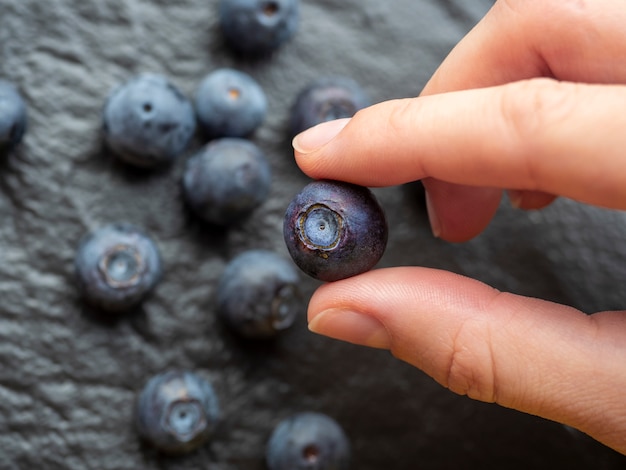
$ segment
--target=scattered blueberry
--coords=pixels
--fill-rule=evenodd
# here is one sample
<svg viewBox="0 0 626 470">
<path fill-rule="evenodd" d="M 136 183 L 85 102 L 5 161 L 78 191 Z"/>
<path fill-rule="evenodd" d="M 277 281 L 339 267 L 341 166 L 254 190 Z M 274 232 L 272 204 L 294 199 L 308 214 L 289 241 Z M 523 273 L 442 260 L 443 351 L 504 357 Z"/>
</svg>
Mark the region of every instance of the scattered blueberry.
<svg viewBox="0 0 626 470">
<path fill-rule="evenodd" d="M 280 422 L 274 430 L 268 442 L 266 453 L 266 459 L 269 470 L 345 470 L 349 469 L 350 453 L 350 442 L 344 431 L 336 421 L 325 414 L 313 412 L 302 412 L 294 415 Z"/>
<path fill-rule="evenodd" d="M 272 337 L 291 326 L 302 309 L 301 298 L 298 287 L 299 281 L 298 273 L 292 263 L 273 252 L 264 250 L 250 250 L 242 253 L 229 262 L 219 280 L 217 297 L 218 311 L 221 318 L 235 331 L 245 337 L 258 338 Z"/>
<path fill-rule="evenodd" d="M 155 74 L 141 74 L 112 90 L 105 103 L 103 113 L 103 130 L 106 143 L 121 159 L 135 166 L 149 168 L 169 163 L 186 150 L 196 129 L 196 116 L 191 102 L 165 77 Z"/>
<path fill-rule="evenodd" d="M 309 275 L 323 281 L 333 281 L 353 276 L 369 270 L 380 260 L 386 247 L 388 231 L 385 215 L 374 195 L 368 188 L 347 183 L 320 179 L 309 184 L 292 200 L 286 211 L 284 225 L 284 237 L 289 252 L 297 265 Z"/>
<path fill-rule="evenodd" d="M 210 142 L 188 160 L 183 177 L 183 186 L 185 198 L 192 209 L 204 220 L 217 225 L 227 225 L 240 221 L 266 200 L 271 185 L 271 169 L 263 152 L 253 142 L 240 138 L 222 138 Z"/>
<path fill-rule="evenodd" d="M 8 154 L 11 151 L 21 142 L 27 125 L 27 110 L 25 102 L 16 87 L 11 83 L 5 80 L 0 80 L 0 155 Z"/>
<path fill-rule="evenodd" d="M 195 102 L 198 121 L 209 138 L 224 137 L 244 137 L 252 133 L 263 121 L 267 112 L 267 101 L 266 96 L 260 85 L 249 75 L 233 69 L 223 68 L 208 74 L 202 81 L 196 93 Z"/>
<path fill-rule="evenodd" d="M 324 77 L 313 82 L 300 91 L 295 100 L 291 110 L 291 128 L 293 136 L 320 123 L 337 119 L 352 117 L 358 110 L 367 107 L 370 103 L 364 91 L 358 83 L 352 79 L 347 77 L 335 76 L 337 77 Z"/>
<path fill-rule="evenodd" d="M 140 303 L 155 286 L 160 279 L 162 272 L 160 255 L 154 242 L 139 228 L 127 223 L 118 223 L 105 226 L 86 235 L 81 240 L 75 259 L 75 265 L 79 289 L 89 303 L 104 310 L 113 312 L 126 310 Z"/>
<path fill-rule="evenodd" d="M 219 406 L 216 394 L 211 384 L 199 375 L 189 371 L 172 370 L 154 376 L 146 384 L 138 397 L 136 408 L 136 425 L 139 436 L 160 451 L 169 454 L 180 454 L 190 452 L 205 443 L 214 435 L 219 419 Z"/>
<path fill-rule="evenodd" d="M 218 13 L 221 27 L 225 39 L 233 49 L 241 54 L 251 56 L 259 56 L 266 55 L 275 50 L 294 35 L 298 27 L 299 19 L 299 0 L 220 0 Z"/>
</svg>

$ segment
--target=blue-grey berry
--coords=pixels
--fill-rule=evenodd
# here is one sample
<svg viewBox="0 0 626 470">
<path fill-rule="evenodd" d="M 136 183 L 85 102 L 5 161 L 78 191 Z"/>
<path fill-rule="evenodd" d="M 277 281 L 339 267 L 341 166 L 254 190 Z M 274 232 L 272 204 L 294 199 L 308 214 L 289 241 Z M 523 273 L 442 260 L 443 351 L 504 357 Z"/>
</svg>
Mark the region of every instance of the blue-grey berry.
<svg viewBox="0 0 626 470">
<path fill-rule="evenodd" d="M 25 132 L 27 125 L 27 107 L 18 89 L 11 83 L 5 80 L 0 79 L 0 155 L 5 155 L 12 151 L 21 141 Z"/>
<path fill-rule="evenodd" d="M 324 180 L 309 182 L 288 206 L 284 221 L 284 237 L 289 252 L 296 264 L 309 275 L 323 281 L 334 281 L 356 275 L 369 270 L 379 261 L 385 251 L 388 235 L 388 228 L 384 212 L 374 195 L 368 188 L 343 182 Z"/>
<path fill-rule="evenodd" d="M 103 130 L 106 143 L 122 160 L 135 166 L 149 168 L 170 163 L 186 150 L 195 132 L 196 126 L 196 116 L 191 102 L 163 75 L 145 73 L 137 76 L 113 89 L 106 100 L 103 111 Z"/>
<path fill-rule="evenodd" d="M 195 101 L 196 111 L 199 123 L 209 138 L 228 137 L 246 137 L 261 125 L 267 113 L 267 98 L 261 86 L 248 74 L 230 68 L 222 68 L 212 72 L 203 79 L 196 92 Z"/>
<path fill-rule="evenodd" d="M 153 376 L 145 385 L 138 397 L 136 407 L 136 427 L 140 437 L 159 451 L 170 454 L 182 454 L 195 450 L 214 436 L 219 420 L 219 404 L 213 385 L 195 372 L 180 370 L 171 370 Z"/>
<path fill-rule="evenodd" d="M 320 123 L 337 119 L 352 117 L 357 111 L 368 106 L 370 102 L 365 92 L 359 84 L 351 78 L 342 76 L 331 76 L 319 78 L 310 83 L 299 92 L 291 108 L 291 133 L 295 135 Z"/>
<path fill-rule="evenodd" d="M 248 338 L 271 338 L 290 327 L 303 309 L 302 297 L 299 290 L 299 275 L 292 262 L 271 251 L 265 250 L 249 250 L 238 255 L 229 262 L 220 277 L 217 289 L 217 308 L 219 316 L 237 333 Z"/>
<path fill-rule="evenodd" d="M 275 50 L 292 37 L 298 29 L 299 21 L 299 0 L 221 0 L 218 8 L 219 20 L 224 37 L 233 50 L 241 54 L 249 56 L 263 56 Z"/>
<path fill-rule="evenodd" d="M 129 309 L 140 303 L 154 288 L 162 276 L 161 258 L 154 241 L 138 227 L 127 223 L 115 223 L 100 228 L 83 236 L 79 245 L 75 258 L 75 268 L 79 290 L 87 302 L 105 311 L 117 312 Z"/>
<path fill-rule="evenodd" d="M 269 470 L 348 470 L 350 461 L 350 442 L 342 427 L 332 418 L 325 414 L 314 412 L 300 412 L 280 422 L 273 431 L 267 445 L 266 452 L 266 459 Z"/>
<path fill-rule="evenodd" d="M 222 138 L 210 142 L 188 160 L 183 177 L 183 185 L 184 195 L 189 205 L 196 214 L 207 222 L 220 225 L 229 225 L 240 221 L 247 216 L 267 199 L 271 182 L 271 169 L 263 152 L 253 142 L 240 138 Z"/>
</svg>

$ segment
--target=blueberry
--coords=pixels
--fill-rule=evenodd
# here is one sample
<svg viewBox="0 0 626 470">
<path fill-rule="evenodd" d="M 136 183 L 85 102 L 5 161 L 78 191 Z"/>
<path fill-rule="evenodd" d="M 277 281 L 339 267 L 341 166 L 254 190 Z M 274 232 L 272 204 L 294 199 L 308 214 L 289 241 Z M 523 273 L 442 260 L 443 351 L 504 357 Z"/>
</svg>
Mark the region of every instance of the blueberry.
<svg viewBox="0 0 626 470">
<path fill-rule="evenodd" d="M 219 20 L 224 37 L 233 50 L 241 54 L 251 56 L 263 56 L 275 50 L 294 35 L 298 27 L 299 19 L 299 0 L 220 0 L 218 13 Z"/>
<path fill-rule="evenodd" d="M 260 85 L 250 76 L 244 73 L 233 69 L 223 68 L 208 74 L 202 81 L 196 93 L 195 102 L 198 120 L 209 138 L 223 137 L 244 137 L 252 133 L 263 121 L 267 112 L 267 101 L 266 96 Z"/>
<path fill-rule="evenodd" d="M 222 138 L 210 142 L 188 160 L 183 177 L 183 185 L 184 195 L 191 208 L 204 220 L 214 224 L 227 225 L 240 221 L 266 200 L 271 185 L 271 169 L 264 154 L 253 142 L 240 138 Z"/>
<path fill-rule="evenodd" d="M 141 74 L 112 90 L 105 103 L 103 113 L 103 130 L 106 143 L 122 160 L 135 166 L 149 168 L 169 163 L 186 150 L 196 129 L 196 119 L 192 104 L 167 78 L 156 74 Z"/>
<path fill-rule="evenodd" d="M 290 254 L 298 266 L 309 275 L 323 281 L 333 281 L 353 276 L 371 269 L 381 258 L 386 246 L 388 231 L 384 212 L 371 191 L 367 188 L 343 182 L 320 180 L 308 184 L 292 201 L 286 211 L 284 225 L 284 235 L 286 244 Z"/>
<path fill-rule="evenodd" d="M 266 458 L 269 470 L 345 470 L 349 469 L 350 453 L 350 443 L 344 431 L 336 421 L 325 414 L 313 412 L 302 412 L 294 415 L 280 422 L 273 431 L 267 445 Z"/>
<path fill-rule="evenodd" d="M 172 370 L 154 376 L 148 381 L 138 396 L 136 407 L 136 425 L 139 436 L 148 443 L 160 451 L 169 454 L 182 454 L 196 449 L 214 436 L 219 419 L 219 406 L 217 397 L 213 387 L 208 381 L 199 375 L 190 371 Z"/>
<path fill-rule="evenodd" d="M 358 83 L 352 79 L 347 77 L 335 76 L 337 77 L 323 77 L 309 84 L 298 93 L 291 109 L 291 128 L 293 136 L 320 123 L 337 119 L 352 117 L 358 110 L 367 107 L 370 103 L 364 91 Z"/>
<path fill-rule="evenodd" d="M 116 312 L 126 310 L 140 303 L 152 290 L 160 279 L 162 272 L 160 255 L 154 242 L 139 228 L 127 223 L 109 224 L 82 237 L 75 259 L 75 266 L 79 289 L 88 303 L 107 311 Z"/>
<path fill-rule="evenodd" d="M 11 151 L 21 142 L 27 125 L 27 111 L 25 102 L 16 87 L 8 81 L 0 80 L 0 155 L 8 154 Z"/>
<path fill-rule="evenodd" d="M 302 309 L 300 292 L 298 288 L 299 278 L 297 271 L 291 262 L 286 260 L 274 252 L 263 250 L 250 250 L 240 254 L 229 262 L 219 280 L 217 296 L 218 314 L 232 329 L 244 337 L 259 338 L 272 337 L 291 326 Z"/>
</svg>

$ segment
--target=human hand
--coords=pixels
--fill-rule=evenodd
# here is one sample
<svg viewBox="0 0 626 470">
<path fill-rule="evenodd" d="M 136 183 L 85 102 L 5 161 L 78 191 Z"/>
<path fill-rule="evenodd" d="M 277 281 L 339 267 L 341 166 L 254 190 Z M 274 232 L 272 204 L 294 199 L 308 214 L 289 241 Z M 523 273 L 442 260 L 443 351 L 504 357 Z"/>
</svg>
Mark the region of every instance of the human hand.
<svg viewBox="0 0 626 470">
<path fill-rule="evenodd" d="M 426 189 L 431 225 L 436 236 L 451 241 L 465 241 L 480 233 L 494 216 L 504 190 L 508 190 L 511 201 L 520 208 L 541 208 L 559 196 L 614 209 L 626 210 L 626 114 L 623 110 L 626 97 L 626 11 L 619 0 L 499 0 L 479 24 L 452 51 L 417 98 L 384 102 L 358 112 L 354 118 L 321 124 L 293 139 L 297 162 L 304 172 L 315 178 L 330 178 L 370 186 L 388 186 L 421 179 Z M 483 283 L 444 271 L 415 267 L 379 269 L 320 287 L 309 302 L 309 326 L 312 331 L 350 342 L 390 350 L 395 356 L 419 368 L 455 392 L 554 420 L 577 428 L 622 453 L 626 453 L 626 400 L 622 397 L 626 381 L 626 312 L 598 312 L 590 316 L 567 306 L 496 291 Z"/>
</svg>

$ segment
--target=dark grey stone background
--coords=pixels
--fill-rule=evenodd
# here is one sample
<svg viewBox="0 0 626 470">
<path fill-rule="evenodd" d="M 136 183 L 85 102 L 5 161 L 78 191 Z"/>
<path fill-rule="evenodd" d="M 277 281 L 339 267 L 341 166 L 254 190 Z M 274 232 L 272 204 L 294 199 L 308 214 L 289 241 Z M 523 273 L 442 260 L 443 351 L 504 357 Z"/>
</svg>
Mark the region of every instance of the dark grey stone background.
<svg viewBox="0 0 626 470">
<path fill-rule="evenodd" d="M 286 126 L 289 106 L 300 87 L 321 74 L 347 74 L 361 82 L 374 101 L 416 95 L 445 55 L 491 6 L 491 0 L 303 0 L 299 35 L 270 59 L 256 63 L 239 60 L 224 47 L 216 25 L 216 0 L 0 0 L 0 76 L 18 83 L 30 107 L 30 128 L 21 148 L 0 167 L 0 469 L 263 469 L 264 444 L 274 424 L 292 412 L 313 408 L 332 415 L 344 426 L 354 445 L 354 469 L 521 469 L 536 468 L 615 469 L 626 466 L 626 459 L 576 431 L 551 422 L 454 395 L 418 371 L 392 358 L 387 352 L 369 350 L 309 334 L 303 315 L 297 325 L 273 344 L 253 344 L 236 340 L 216 320 L 213 308 L 215 282 L 227 260 L 247 248 L 269 248 L 286 255 L 281 233 L 283 211 L 294 194 L 308 181 L 293 162 Z M 180 179 L 185 156 L 165 172 L 145 173 L 122 166 L 103 148 L 99 132 L 101 105 L 110 88 L 136 72 L 164 72 L 189 96 L 205 74 L 219 66 L 233 66 L 254 75 L 269 95 L 270 116 L 253 138 L 267 153 L 275 175 L 270 200 L 242 225 L 220 233 L 201 224 L 188 213 L 181 198 Z M 390 245 L 381 265 L 415 264 L 439 267 L 479 278 L 499 288 L 566 303 L 588 311 L 626 306 L 626 266 L 625 215 L 561 200 L 543 212 L 521 212 L 504 205 L 490 229 L 470 243 L 455 245 L 431 238 L 419 189 L 410 185 L 376 190 L 390 221 Z M 79 238 L 88 230 L 119 219 L 145 227 L 157 239 L 167 269 L 162 283 L 141 310 L 109 322 L 83 307 L 73 283 L 73 257 Z M 223 407 L 223 424 L 213 443 L 185 458 L 161 458 L 138 442 L 131 420 L 136 392 L 151 375 L 171 367 L 193 368 L 214 381 Z M 303 291 L 308 297 L 318 284 L 303 277 Z M 189 154 L 202 143 L 197 138 Z"/>
</svg>

